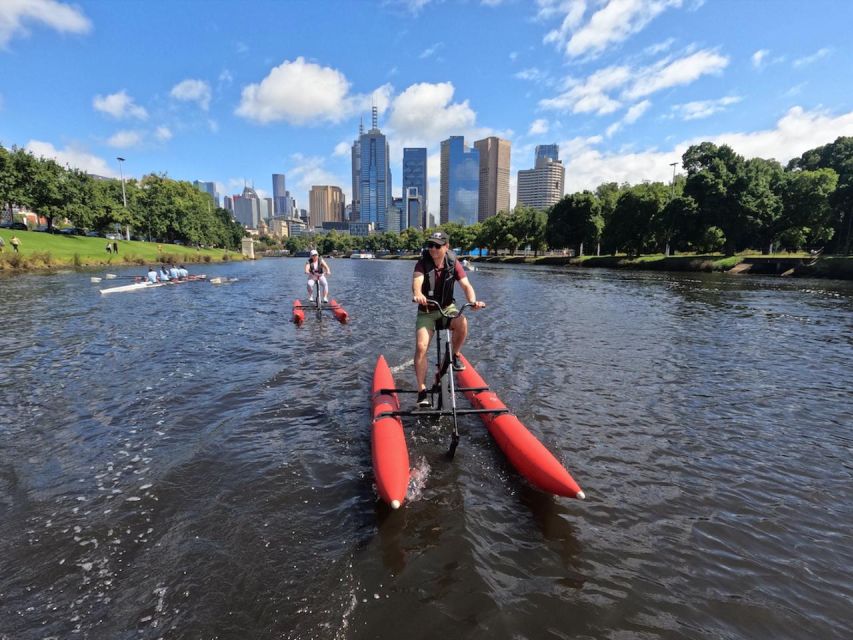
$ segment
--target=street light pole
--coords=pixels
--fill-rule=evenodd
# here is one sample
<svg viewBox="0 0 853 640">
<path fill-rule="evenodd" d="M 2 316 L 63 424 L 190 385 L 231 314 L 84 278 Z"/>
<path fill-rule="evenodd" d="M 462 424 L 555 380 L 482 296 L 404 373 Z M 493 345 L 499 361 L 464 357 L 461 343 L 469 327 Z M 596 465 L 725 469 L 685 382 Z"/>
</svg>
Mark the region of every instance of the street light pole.
<svg viewBox="0 0 853 640">
<path fill-rule="evenodd" d="M 123 174 L 123 163 L 126 159 L 122 157 L 116 157 L 119 163 L 122 189 L 123 203 L 125 210 L 126 215 L 127 213 L 127 204 L 126 197 L 125 184 Z M 126 240 L 129 241 L 130 240 L 129 229 L 129 223 L 126 223 Z"/>
</svg>

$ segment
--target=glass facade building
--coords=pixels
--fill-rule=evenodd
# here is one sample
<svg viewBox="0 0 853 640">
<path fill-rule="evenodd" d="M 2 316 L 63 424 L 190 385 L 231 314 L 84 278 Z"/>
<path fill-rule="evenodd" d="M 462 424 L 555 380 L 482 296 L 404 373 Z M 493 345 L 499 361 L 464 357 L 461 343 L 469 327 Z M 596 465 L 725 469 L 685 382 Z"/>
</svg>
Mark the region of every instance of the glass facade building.
<svg viewBox="0 0 853 640">
<path fill-rule="evenodd" d="M 286 215 L 287 211 L 287 201 L 286 203 L 287 194 L 284 174 L 272 174 L 273 194 L 273 203 L 274 215 Z"/>
<path fill-rule="evenodd" d="M 411 188 L 417 188 L 416 195 L 421 197 L 421 212 L 425 213 L 428 209 L 427 192 L 428 178 L 427 173 L 427 148 L 404 148 L 403 155 L 402 180 L 402 192 L 404 197 L 408 197 Z M 414 226 L 425 229 L 425 220 L 420 216 L 414 223 L 410 216 L 404 216 L 403 226 Z"/>
<path fill-rule="evenodd" d="M 374 115 L 374 127 L 360 137 L 359 145 L 360 157 L 359 203 L 358 220 L 364 222 L 373 222 L 378 230 L 385 230 L 387 209 L 391 203 L 391 192 L 392 186 L 389 159 L 389 147 L 386 136 L 376 127 Z"/>
<path fill-rule="evenodd" d="M 548 145 L 537 145 L 535 149 L 535 161 L 546 158 L 549 158 L 553 161 L 559 161 L 559 144 L 550 144 Z"/>
<path fill-rule="evenodd" d="M 453 136 L 441 142 L 440 215 L 440 223 L 455 222 L 465 225 L 478 223 L 480 159 L 478 150 L 465 147 L 463 136 Z"/>
</svg>

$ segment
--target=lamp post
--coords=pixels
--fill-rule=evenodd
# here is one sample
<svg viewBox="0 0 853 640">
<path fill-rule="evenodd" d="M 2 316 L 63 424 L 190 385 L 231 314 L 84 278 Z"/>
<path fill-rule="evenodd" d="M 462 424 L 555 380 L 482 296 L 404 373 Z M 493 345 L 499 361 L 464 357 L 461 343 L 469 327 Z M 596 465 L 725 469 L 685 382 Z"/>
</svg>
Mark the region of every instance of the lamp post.
<svg viewBox="0 0 853 640">
<path fill-rule="evenodd" d="M 674 190 L 675 184 L 676 168 L 679 164 L 678 162 L 674 162 L 669 165 L 673 167 L 673 176 L 671 186 L 671 197 L 670 201 L 674 200 Z M 665 255 L 668 258 L 670 254 L 670 245 L 668 240 L 666 244 Z"/>
<path fill-rule="evenodd" d="M 122 157 L 116 157 L 119 163 L 122 189 L 123 203 L 125 210 L 126 215 L 127 213 L 127 207 L 125 185 L 123 174 L 123 163 L 126 159 Z M 129 223 L 126 223 L 126 240 L 129 241 L 130 240 L 129 229 Z"/>
</svg>

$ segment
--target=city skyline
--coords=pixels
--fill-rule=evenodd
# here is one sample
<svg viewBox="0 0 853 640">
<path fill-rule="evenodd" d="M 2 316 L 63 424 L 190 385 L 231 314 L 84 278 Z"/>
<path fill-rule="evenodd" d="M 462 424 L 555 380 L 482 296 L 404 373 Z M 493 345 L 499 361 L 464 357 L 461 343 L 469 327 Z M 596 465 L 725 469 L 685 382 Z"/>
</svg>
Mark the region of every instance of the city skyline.
<svg viewBox="0 0 853 640">
<path fill-rule="evenodd" d="M 273 197 L 272 174 L 285 174 L 290 193 L 304 209 L 311 185 L 340 185 L 347 203 L 352 201 L 351 151 L 354 134 L 375 104 L 381 130 L 388 140 L 394 197 L 401 197 L 403 148 L 427 148 L 429 211 L 438 218 L 441 141 L 457 135 L 472 143 L 495 135 L 512 143 L 509 195 L 515 205 L 518 171 L 534 168 L 536 145 L 559 144 L 567 193 L 609 181 L 671 180 L 673 167 L 689 144 L 704 140 L 728 144 L 745 156 L 772 157 L 782 161 L 853 132 L 851 45 L 845 29 L 853 15 L 851 4 L 822 0 L 808 5 L 780 0 L 770 12 L 762 3 L 729 3 L 699 0 L 537 1 L 385 0 L 363 4 L 363 11 L 347 11 L 348 29 L 337 38 L 327 38 L 328 17 L 349 7 L 340 2 L 249 4 L 217 2 L 215 11 L 200 12 L 190 3 L 146 4 L 23 0 L 0 4 L 0 145 L 17 146 L 98 175 L 119 178 L 119 155 L 128 179 L 159 172 L 187 182 L 214 182 L 220 197 L 241 194 L 244 184 L 253 185 L 261 198 Z M 472 27 L 489 37 L 472 38 Z M 277 26 L 288 24 L 286 39 Z"/>
</svg>

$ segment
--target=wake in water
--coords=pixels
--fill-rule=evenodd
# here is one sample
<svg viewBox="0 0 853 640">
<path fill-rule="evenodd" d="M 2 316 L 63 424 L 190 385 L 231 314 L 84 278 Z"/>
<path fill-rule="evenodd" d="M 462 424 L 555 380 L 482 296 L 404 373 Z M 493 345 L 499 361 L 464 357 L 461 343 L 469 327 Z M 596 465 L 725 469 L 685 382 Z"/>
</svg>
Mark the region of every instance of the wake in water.
<svg viewBox="0 0 853 640">
<path fill-rule="evenodd" d="M 414 365 L 414 359 L 410 359 L 405 362 L 399 365 L 390 368 L 391 372 L 396 374 L 401 371 Z"/>
</svg>

